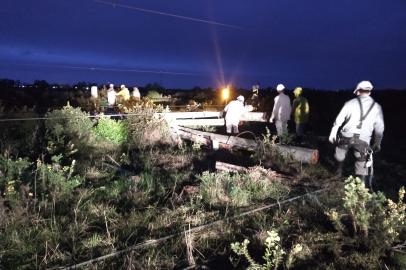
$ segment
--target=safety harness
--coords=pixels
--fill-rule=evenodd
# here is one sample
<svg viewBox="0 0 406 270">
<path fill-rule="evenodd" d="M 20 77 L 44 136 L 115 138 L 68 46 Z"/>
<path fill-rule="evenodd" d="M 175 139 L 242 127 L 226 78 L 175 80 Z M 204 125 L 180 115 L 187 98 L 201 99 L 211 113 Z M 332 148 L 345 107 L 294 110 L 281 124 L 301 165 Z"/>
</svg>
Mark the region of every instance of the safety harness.
<svg viewBox="0 0 406 270">
<path fill-rule="evenodd" d="M 347 147 L 347 146 L 352 145 L 359 144 L 363 142 L 359 139 L 361 130 L 363 125 L 363 122 L 369 114 L 373 108 L 375 104 L 375 103 L 374 99 L 373 102 L 365 114 L 364 115 L 364 110 L 362 105 L 361 98 L 357 96 L 357 100 L 360 108 L 360 112 L 359 123 L 356 127 L 358 129 L 359 133 L 355 133 L 354 132 L 353 137 L 341 137 L 339 141 L 339 145 Z M 351 119 L 349 118 L 348 118 L 343 125 L 345 125 Z M 362 152 L 364 151 L 359 151 Z"/>
<path fill-rule="evenodd" d="M 365 150 L 366 151 L 360 151 L 361 155 L 361 159 L 364 160 L 365 158 L 365 168 L 367 168 L 368 173 L 365 180 L 369 183 L 364 183 L 368 185 L 372 192 L 373 191 L 372 187 L 373 177 L 373 151 L 369 145 L 368 145 Z M 373 108 L 375 104 L 374 100 L 364 116 L 363 108 L 360 97 L 357 97 L 357 100 L 360 107 L 360 119 L 359 123 L 357 127 L 358 130 L 361 130 L 363 122 L 369 114 Z M 354 140 L 355 142 L 360 141 L 359 138 L 359 134 L 354 134 Z"/>
<path fill-rule="evenodd" d="M 363 128 L 362 127 L 363 122 L 369 114 L 373 108 L 375 104 L 375 103 L 374 99 L 373 102 L 368 110 L 364 116 L 363 109 L 363 107 L 361 102 L 361 98 L 359 97 L 357 97 L 357 100 L 360 107 L 360 121 L 357 127 L 359 129 Z M 359 134 L 358 135 L 359 137 Z"/>
<path fill-rule="evenodd" d="M 375 104 L 374 99 L 371 105 L 368 109 L 364 115 L 364 109 L 362 105 L 361 98 L 357 96 L 357 100 L 360 108 L 360 113 L 359 122 L 356 128 L 358 129 L 358 133 L 354 133 L 352 137 L 341 137 L 339 141 L 339 145 L 338 146 L 344 149 L 348 149 L 352 147 L 362 155 L 356 161 L 365 161 L 365 169 L 366 167 L 368 172 L 367 176 L 365 184 L 369 186 L 372 191 L 373 169 L 373 152 L 371 148 L 368 143 L 360 139 L 360 134 L 364 121 L 372 110 Z M 348 118 L 347 122 L 350 120 Z"/>
</svg>

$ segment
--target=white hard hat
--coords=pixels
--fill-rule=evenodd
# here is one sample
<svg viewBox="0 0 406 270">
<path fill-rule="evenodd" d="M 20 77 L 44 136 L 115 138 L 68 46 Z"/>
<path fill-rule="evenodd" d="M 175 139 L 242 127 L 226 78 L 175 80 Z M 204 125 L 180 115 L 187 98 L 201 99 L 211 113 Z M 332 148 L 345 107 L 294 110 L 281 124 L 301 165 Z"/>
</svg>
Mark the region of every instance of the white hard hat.
<svg viewBox="0 0 406 270">
<path fill-rule="evenodd" d="M 244 102 L 245 99 L 244 96 L 240 95 L 237 97 L 237 100 Z"/>
<path fill-rule="evenodd" d="M 277 91 L 279 92 L 284 90 L 285 88 L 286 87 L 282 84 L 278 84 L 276 88 Z"/>
<path fill-rule="evenodd" d="M 109 87 L 112 88 L 114 87 L 114 84 L 109 84 Z"/>
<path fill-rule="evenodd" d="M 373 88 L 373 86 L 370 81 L 362 81 L 358 83 L 354 91 L 354 94 L 359 90 L 371 91 Z"/>
<path fill-rule="evenodd" d="M 119 87 L 121 88 L 125 88 L 125 85 L 123 84 Z"/>
</svg>

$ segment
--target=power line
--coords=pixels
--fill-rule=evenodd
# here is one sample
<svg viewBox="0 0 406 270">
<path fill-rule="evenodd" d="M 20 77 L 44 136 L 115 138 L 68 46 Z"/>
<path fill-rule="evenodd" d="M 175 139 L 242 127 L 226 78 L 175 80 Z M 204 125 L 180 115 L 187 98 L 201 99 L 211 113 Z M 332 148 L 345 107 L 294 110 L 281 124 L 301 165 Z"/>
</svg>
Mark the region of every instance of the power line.
<svg viewBox="0 0 406 270">
<path fill-rule="evenodd" d="M 34 117 L 20 118 L 16 118 L 0 119 L 0 122 L 8 122 L 27 121 L 31 121 L 48 120 L 67 119 L 74 118 L 78 119 L 83 118 L 98 118 L 117 117 L 137 116 L 141 116 L 146 114 L 140 113 L 129 113 L 127 114 L 106 114 L 90 115 L 73 117 L 69 116 L 70 117 Z"/>
<path fill-rule="evenodd" d="M 100 67 L 82 66 L 78 66 L 62 65 L 52 64 L 48 65 L 44 64 L 35 64 L 21 63 L 15 64 L 17 63 L 10 63 L 14 65 L 28 66 L 43 67 L 54 68 L 75 69 L 79 70 L 102 71 L 125 72 L 144 73 L 157 74 L 161 75 L 163 74 L 167 75 L 184 76 L 208 76 L 208 74 L 203 73 L 181 72 L 176 72 L 161 70 L 157 71 L 153 70 L 135 69 L 129 69 L 107 68 Z"/>
<path fill-rule="evenodd" d="M 245 30 L 245 29 L 239 26 L 228 24 L 218 22 L 210 20 L 203 19 L 185 16 L 170 13 L 154 10 L 142 8 L 134 6 L 127 5 L 111 2 L 100 0 L 95 0 L 93 1 L 101 4 L 110 5 L 114 7 L 119 7 L 143 12 L 157 15 L 161 15 L 186 20 L 215 25 L 231 28 L 239 30 Z"/>
</svg>

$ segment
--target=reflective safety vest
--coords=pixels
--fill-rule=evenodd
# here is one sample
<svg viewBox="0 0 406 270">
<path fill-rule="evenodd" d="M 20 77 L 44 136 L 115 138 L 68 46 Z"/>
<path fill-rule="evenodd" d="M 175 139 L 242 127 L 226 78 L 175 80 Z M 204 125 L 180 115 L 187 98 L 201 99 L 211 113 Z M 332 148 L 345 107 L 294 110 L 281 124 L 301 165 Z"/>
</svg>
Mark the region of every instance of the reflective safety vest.
<svg viewBox="0 0 406 270">
<path fill-rule="evenodd" d="M 295 98 L 293 102 L 292 108 L 293 112 L 293 116 L 295 123 L 300 124 L 307 123 L 309 119 L 309 115 L 310 111 L 309 104 L 306 98 L 300 96 L 296 98 Z"/>
<path fill-rule="evenodd" d="M 130 99 L 130 93 L 128 89 L 126 88 L 122 88 L 122 90 L 120 90 L 117 94 L 117 96 L 121 96 L 124 100 L 126 100 Z"/>
</svg>

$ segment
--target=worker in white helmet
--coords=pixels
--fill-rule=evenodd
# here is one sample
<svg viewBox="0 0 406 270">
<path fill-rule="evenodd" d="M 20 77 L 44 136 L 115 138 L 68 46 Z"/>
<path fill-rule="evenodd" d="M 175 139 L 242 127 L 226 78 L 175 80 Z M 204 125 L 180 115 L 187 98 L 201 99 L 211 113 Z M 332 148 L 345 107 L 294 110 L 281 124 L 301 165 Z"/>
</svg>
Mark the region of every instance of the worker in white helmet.
<svg viewBox="0 0 406 270">
<path fill-rule="evenodd" d="M 227 132 L 229 134 L 233 133 L 238 134 L 239 132 L 238 127 L 240 120 L 241 116 L 247 111 L 244 105 L 244 96 L 240 95 L 241 96 L 238 96 L 236 100 L 231 101 L 224 109 L 226 113 L 225 120 Z"/>
<path fill-rule="evenodd" d="M 277 130 L 277 134 L 279 137 L 287 134 L 288 132 L 287 123 L 289 119 L 290 121 L 291 109 L 290 97 L 285 94 L 284 95 L 285 86 L 282 84 L 278 84 L 276 89 L 278 93 L 274 100 L 274 104 L 271 116 L 269 122 L 273 123 L 274 121 Z"/>
<path fill-rule="evenodd" d="M 122 99 L 122 100 L 126 101 L 130 99 L 130 93 L 128 88 L 127 88 L 124 84 L 120 86 L 120 90 L 116 95 L 121 97 Z"/>
<path fill-rule="evenodd" d="M 367 165 L 368 159 L 371 152 L 369 151 L 379 152 L 381 148 L 381 143 L 384 130 L 384 123 L 383 114 L 381 106 L 370 97 L 373 87 L 370 81 L 360 81 L 353 92 L 358 96 L 345 103 L 335 121 L 329 137 L 329 141 L 336 145 L 335 154 L 335 158 L 338 163 L 337 175 L 341 176 L 342 172 L 342 165 L 345 159 L 348 150 L 353 150 L 355 158 L 355 174 L 364 181 L 367 187 L 372 188 L 369 180 L 372 178 L 367 179 L 370 175 L 368 171 L 369 169 Z M 370 146 L 372 135 L 374 136 L 372 148 Z"/>
<path fill-rule="evenodd" d="M 132 96 L 137 99 L 140 99 L 141 97 L 140 91 L 139 91 L 138 87 L 133 87 L 133 89 Z"/>
<path fill-rule="evenodd" d="M 115 105 L 116 101 L 116 93 L 114 89 L 114 84 L 110 84 L 109 87 L 109 89 L 107 91 L 107 98 L 109 107 L 113 107 Z"/>
</svg>

